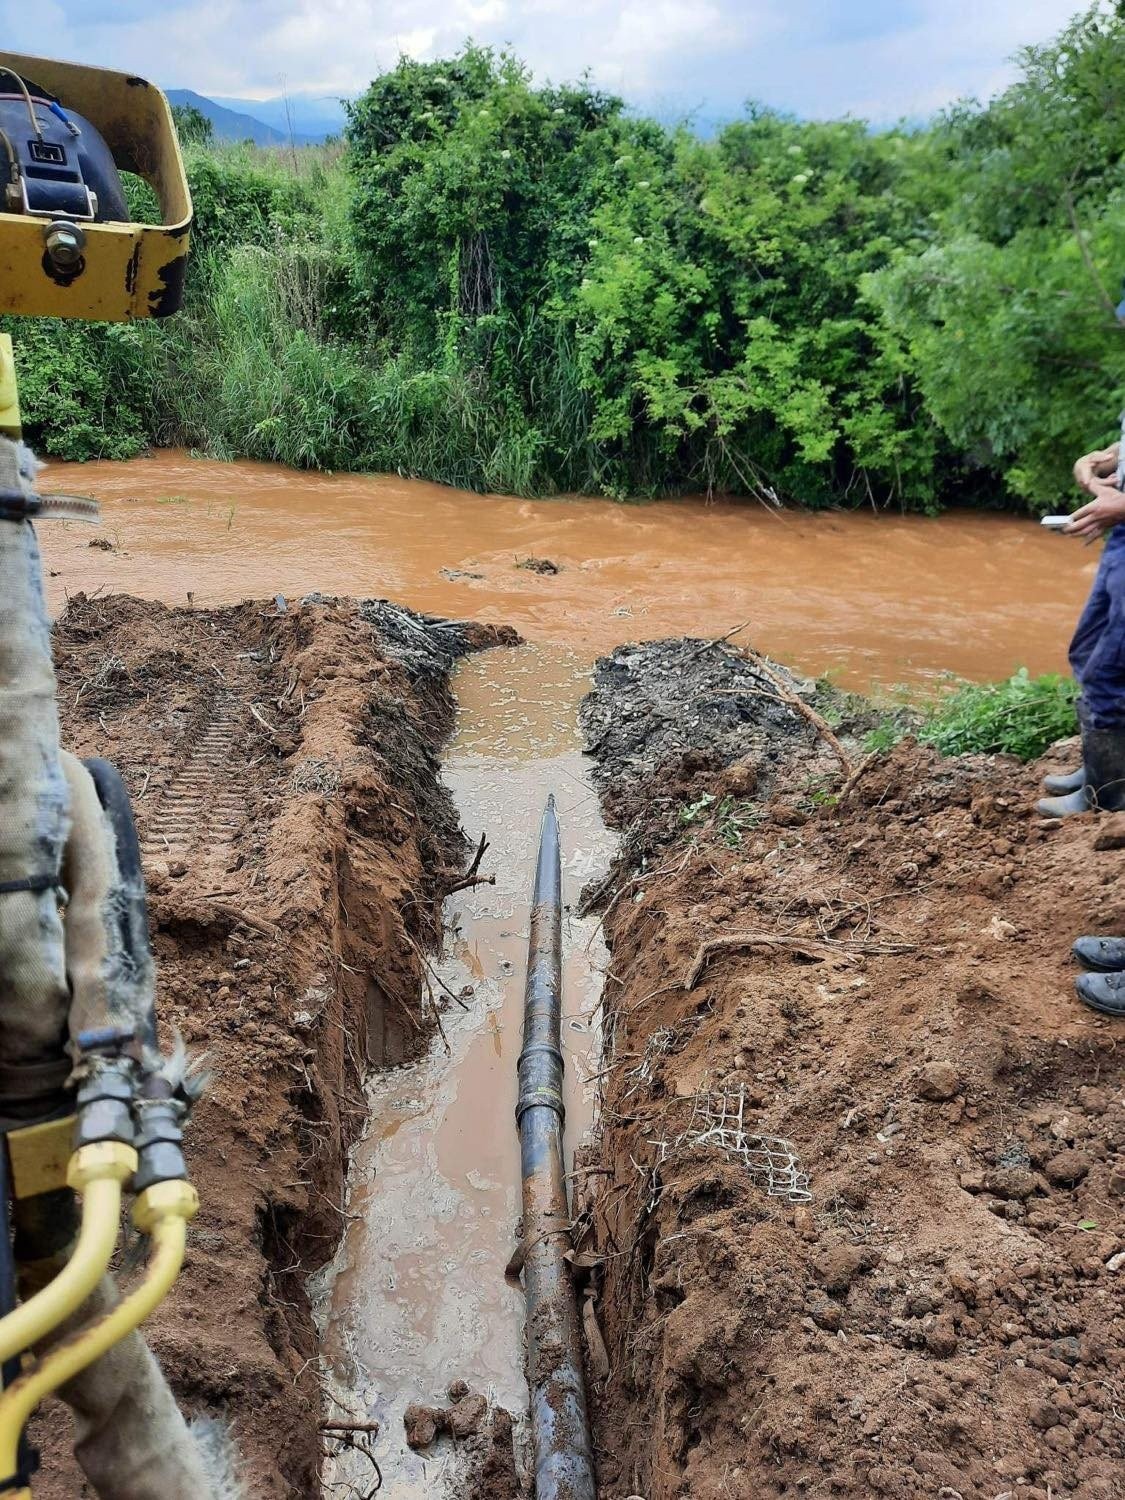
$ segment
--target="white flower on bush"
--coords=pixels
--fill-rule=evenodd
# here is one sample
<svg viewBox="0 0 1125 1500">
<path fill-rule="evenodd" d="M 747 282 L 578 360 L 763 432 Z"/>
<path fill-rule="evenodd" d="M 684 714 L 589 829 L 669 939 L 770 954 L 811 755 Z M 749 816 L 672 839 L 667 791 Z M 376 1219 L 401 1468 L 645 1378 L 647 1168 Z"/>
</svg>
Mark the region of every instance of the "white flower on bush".
<svg viewBox="0 0 1125 1500">
<path fill-rule="evenodd" d="M 788 154 L 792 156 L 799 156 L 803 154 L 803 147 L 798 144 L 793 144 L 788 147 Z"/>
<path fill-rule="evenodd" d="M 500 156 L 502 160 L 509 160 L 511 157 L 511 150 L 505 149 L 500 151 Z"/>
<path fill-rule="evenodd" d="M 638 235 L 633 237 L 633 243 L 636 245 L 642 245 L 645 241 L 644 236 Z"/>
<path fill-rule="evenodd" d="M 619 169 L 633 161 L 631 155 L 622 155 L 614 162 L 615 168 Z"/>
<path fill-rule="evenodd" d="M 809 180 L 810 173 L 803 172 L 794 175 L 791 181 L 795 186 L 803 187 Z"/>
</svg>

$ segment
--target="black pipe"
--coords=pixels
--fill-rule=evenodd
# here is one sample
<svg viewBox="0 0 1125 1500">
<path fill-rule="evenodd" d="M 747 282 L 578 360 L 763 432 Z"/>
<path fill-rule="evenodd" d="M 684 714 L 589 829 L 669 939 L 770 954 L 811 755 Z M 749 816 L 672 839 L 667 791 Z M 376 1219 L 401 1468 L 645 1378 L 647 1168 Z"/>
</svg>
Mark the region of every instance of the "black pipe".
<svg viewBox="0 0 1125 1500">
<path fill-rule="evenodd" d="M 12 1236 L 10 1186 L 7 1140 L 0 1134 L 0 1317 L 4 1317 L 17 1306 L 17 1277 Z M 20 1358 L 18 1354 L 0 1366 L 0 1384 L 6 1389 L 20 1373 Z"/>
<path fill-rule="evenodd" d="M 561 864 L 559 829 L 552 795 L 544 812 L 532 906 L 525 1002 L 524 1037 L 518 1064 L 519 1093 L 516 1116 L 520 1134 L 523 1200 L 524 1274 L 527 1320 L 527 1353 L 534 1449 L 536 1500 L 597 1500 L 585 1393 L 579 1316 L 566 1253 L 570 1246 L 570 1215 L 565 1182 L 563 1148 L 563 1058 L 561 1048 L 562 935 Z"/>
</svg>

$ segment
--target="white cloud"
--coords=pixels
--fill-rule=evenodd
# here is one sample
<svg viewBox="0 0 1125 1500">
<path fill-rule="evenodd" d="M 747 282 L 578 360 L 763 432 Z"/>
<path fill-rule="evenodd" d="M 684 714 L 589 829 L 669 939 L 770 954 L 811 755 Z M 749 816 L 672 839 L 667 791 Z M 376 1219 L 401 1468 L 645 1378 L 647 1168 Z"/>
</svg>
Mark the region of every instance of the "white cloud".
<svg viewBox="0 0 1125 1500">
<path fill-rule="evenodd" d="M 823 117 L 851 113 L 878 121 L 925 114 L 963 95 L 987 96 L 1012 76 L 1008 60 L 1020 45 L 1046 40 L 1076 11 L 1080 0 L 377 0 L 80 0 L 0 0 L 0 34 L 9 48 L 74 57 L 138 72 L 169 86 L 190 86 L 204 93 L 263 97 L 280 92 L 355 93 L 403 52 L 422 59 L 448 54 L 471 36 L 480 43 L 512 45 L 542 79 L 571 80 L 584 72 L 643 107 L 698 109 L 706 116 L 731 116 L 749 98 L 806 115 Z"/>
</svg>

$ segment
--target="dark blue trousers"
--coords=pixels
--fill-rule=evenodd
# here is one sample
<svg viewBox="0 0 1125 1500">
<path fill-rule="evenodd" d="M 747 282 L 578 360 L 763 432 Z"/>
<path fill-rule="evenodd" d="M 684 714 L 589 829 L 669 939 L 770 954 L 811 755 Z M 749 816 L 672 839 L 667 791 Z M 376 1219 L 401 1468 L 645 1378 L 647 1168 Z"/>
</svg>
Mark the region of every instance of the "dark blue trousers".
<svg viewBox="0 0 1125 1500">
<path fill-rule="evenodd" d="M 1119 525 L 1109 533 L 1092 590 L 1070 645 L 1069 658 L 1073 673 L 1081 688 L 1082 706 L 1085 719 L 1093 728 L 1125 728 L 1125 525 Z"/>
</svg>

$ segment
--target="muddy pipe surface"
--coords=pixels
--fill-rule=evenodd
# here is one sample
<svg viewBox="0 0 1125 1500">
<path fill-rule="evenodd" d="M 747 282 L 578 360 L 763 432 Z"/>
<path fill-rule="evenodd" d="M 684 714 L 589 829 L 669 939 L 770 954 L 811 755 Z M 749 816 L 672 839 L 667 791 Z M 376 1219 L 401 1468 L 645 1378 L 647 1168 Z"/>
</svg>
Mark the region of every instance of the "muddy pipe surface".
<svg viewBox="0 0 1125 1500">
<path fill-rule="evenodd" d="M 523 1045 L 518 1064 L 519 1091 L 516 1117 L 520 1133 L 528 1367 L 534 1451 L 536 1500 L 595 1500 L 596 1491 L 584 1385 L 580 1327 L 576 1299 L 565 1254 L 570 1245 L 570 1214 L 564 1176 L 563 1135 L 564 1112 L 561 1036 L 562 913 L 560 837 L 553 796 L 544 813 L 532 905 L 526 988 Z"/>
</svg>

